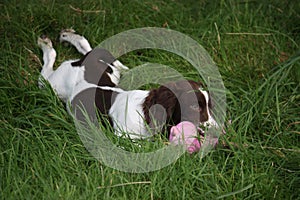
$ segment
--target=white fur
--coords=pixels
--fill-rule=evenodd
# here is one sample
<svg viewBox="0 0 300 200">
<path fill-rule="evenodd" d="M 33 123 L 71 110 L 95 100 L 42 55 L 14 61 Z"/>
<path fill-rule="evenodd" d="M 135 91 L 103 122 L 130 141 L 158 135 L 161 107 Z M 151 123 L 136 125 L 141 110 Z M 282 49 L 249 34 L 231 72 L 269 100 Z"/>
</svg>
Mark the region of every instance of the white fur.
<svg viewBox="0 0 300 200">
<path fill-rule="evenodd" d="M 207 121 L 202 124 L 206 127 L 209 127 L 213 126 L 217 128 L 218 128 L 218 124 L 217 123 L 211 115 L 209 107 L 208 108 L 209 102 L 209 96 L 208 92 L 203 90 L 200 87 L 199 89 L 204 96 L 206 101 L 206 108 L 208 116 L 208 121 Z"/>
<path fill-rule="evenodd" d="M 118 136 L 122 135 L 122 132 L 126 132 L 131 139 L 137 139 L 144 138 L 150 136 L 150 135 L 145 124 L 143 110 L 142 105 L 149 93 L 149 91 L 137 90 L 133 90 L 131 91 L 124 91 L 118 94 L 116 98 L 109 111 L 109 116 L 113 119 L 115 132 Z"/>
</svg>

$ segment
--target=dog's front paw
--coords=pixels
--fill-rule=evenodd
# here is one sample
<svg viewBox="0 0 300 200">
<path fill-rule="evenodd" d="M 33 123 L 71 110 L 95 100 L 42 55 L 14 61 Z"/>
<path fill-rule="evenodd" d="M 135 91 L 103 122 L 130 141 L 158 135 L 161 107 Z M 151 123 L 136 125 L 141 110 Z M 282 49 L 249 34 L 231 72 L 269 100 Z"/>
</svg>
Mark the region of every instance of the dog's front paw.
<svg viewBox="0 0 300 200">
<path fill-rule="evenodd" d="M 129 68 L 121 63 L 119 60 L 115 60 L 112 64 L 119 70 L 121 71 L 124 70 L 129 70 Z"/>
<path fill-rule="evenodd" d="M 69 41 L 68 38 L 73 35 L 75 35 L 75 30 L 70 28 L 71 29 L 65 29 L 61 30 L 60 35 L 60 39 L 59 37 L 60 42 Z"/>
<path fill-rule="evenodd" d="M 43 36 L 39 37 L 37 42 L 39 47 L 43 49 L 46 48 L 53 48 L 52 41 L 45 35 L 41 35 Z"/>
</svg>

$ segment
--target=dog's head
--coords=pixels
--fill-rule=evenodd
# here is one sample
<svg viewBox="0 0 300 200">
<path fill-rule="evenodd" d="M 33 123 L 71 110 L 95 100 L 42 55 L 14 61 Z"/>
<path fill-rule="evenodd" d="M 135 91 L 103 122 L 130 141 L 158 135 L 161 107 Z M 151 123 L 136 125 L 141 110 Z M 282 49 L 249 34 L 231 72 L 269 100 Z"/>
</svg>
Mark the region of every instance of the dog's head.
<svg viewBox="0 0 300 200">
<path fill-rule="evenodd" d="M 210 117 L 210 109 L 212 108 L 211 99 L 208 91 L 203 90 L 203 84 L 199 82 L 182 80 L 183 81 L 179 81 L 167 84 L 166 86 L 173 94 L 175 96 L 173 100 L 175 103 L 175 105 L 169 105 L 170 107 L 174 106 L 172 115 L 174 116 L 174 121 L 190 121 L 196 124 L 208 122 Z M 179 115 L 180 112 L 180 117 Z"/>
<path fill-rule="evenodd" d="M 189 80 L 190 81 L 182 80 L 181 81 L 171 82 L 159 87 L 158 89 L 151 90 L 144 104 L 144 111 L 147 123 L 151 123 L 151 117 L 159 121 L 164 121 L 170 122 L 172 124 L 177 124 L 183 121 L 189 121 L 193 123 L 198 126 L 202 125 L 207 126 L 217 126 L 217 124 L 211 115 L 211 111 L 212 105 L 210 96 L 208 91 L 204 91 L 202 83 Z M 150 109 L 151 105 L 152 106 L 156 104 L 160 105 L 165 109 Z M 166 116 L 164 120 L 162 116 Z M 161 124 L 160 122 L 157 123 Z"/>
</svg>

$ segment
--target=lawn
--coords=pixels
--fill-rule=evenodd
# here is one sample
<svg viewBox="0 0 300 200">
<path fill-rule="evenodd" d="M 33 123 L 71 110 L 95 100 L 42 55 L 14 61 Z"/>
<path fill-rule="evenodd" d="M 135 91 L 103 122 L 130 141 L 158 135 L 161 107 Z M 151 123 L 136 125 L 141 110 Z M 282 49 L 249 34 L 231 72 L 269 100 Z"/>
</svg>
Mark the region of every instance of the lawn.
<svg viewBox="0 0 300 200">
<path fill-rule="evenodd" d="M 1 44 L 0 75 L 0 199 L 206 199 L 300 199 L 300 71 L 300 4 L 296 1 L 281 0 L 269 1 L 248 0 L 242 1 L 225 0 L 145 1 L 100 1 L 87 0 L 83 1 L 68 0 L 66 1 L 44 0 L 13 1 L 1 0 L 0 37 Z M 65 110 L 65 106 L 55 95 L 49 86 L 40 91 L 37 82 L 41 68 L 42 53 L 37 44 L 38 35 L 47 34 L 51 39 L 58 54 L 55 66 L 67 59 L 79 58 L 80 54 L 72 47 L 59 43 L 57 38 L 61 29 L 71 27 L 86 37 L 94 48 L 106 39 L 118 33 L 135 28 L 148 27 L 157 27 L 175 30 L 187 35 L 195 40 L 205 48 L 217 65 L 226 88 L 227 115 L 226 134 L 220 138 L 220 145 L 202 159 L 198 154 L 192 155 L 184 154 L 175 162 L 163 169 L 147 173 L 126 173 L 106 166 L 93 157 L 85 148 L 78 135 L 72 119 Z M 146 62 L 158 63 L 171 66 L 187 78 L 199 80 L 199 74 L 185 61 L 179 57 L 163 51 L 142 50 L 124 55 L 119 59 L 131 69 Z M 150 84 L 144 87 L 156 87 Z"/>
</svg>

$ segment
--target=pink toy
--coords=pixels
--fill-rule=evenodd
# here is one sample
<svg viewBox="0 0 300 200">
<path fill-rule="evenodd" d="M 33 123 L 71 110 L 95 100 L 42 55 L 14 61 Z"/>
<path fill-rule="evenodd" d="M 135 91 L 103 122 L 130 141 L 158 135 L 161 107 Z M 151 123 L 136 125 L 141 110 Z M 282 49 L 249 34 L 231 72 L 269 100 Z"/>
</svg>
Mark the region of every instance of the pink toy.
<svg viewBox="0 0 300 200">
<path fill-rule="evenodd" d="M 198 134 L 198 130 L 194 124 L 188 121 L 183 121 L 176 125 L 171 128 L 170 133 L 169 139 L 170 143 L 175 145 L 184 144 L 189 154 L 190 153 L 191 154 L 200 150 L 201 145 L 198 139 L 197 140 Z M 199 136 L 202 137 L 203 139 L 203 136 Z"/>
</svg>

